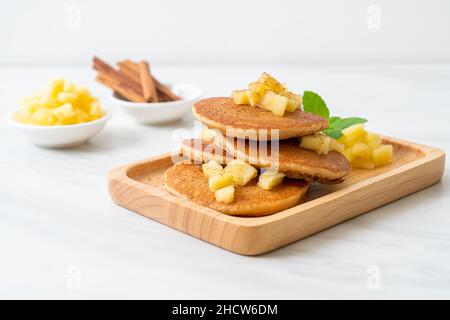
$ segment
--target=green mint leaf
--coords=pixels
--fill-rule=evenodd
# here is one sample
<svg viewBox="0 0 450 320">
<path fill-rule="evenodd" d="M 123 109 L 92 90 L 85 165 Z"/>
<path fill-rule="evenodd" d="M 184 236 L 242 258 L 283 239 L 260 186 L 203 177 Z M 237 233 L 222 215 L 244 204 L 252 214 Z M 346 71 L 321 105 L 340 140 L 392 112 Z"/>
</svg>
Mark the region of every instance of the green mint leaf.
<svg viewBox="0 0 450 320">
<path fill-rule="evenodd" d="M 367 122 L 367 120 L 363 118 L 355 117 L 351 117 L 349 118 L 343 118 L 333 123 L 333 127 L 338 128 L 342 130 L 353 125 Z"/>
<path fill-rule="evenodd" d="M 325 133 L 325 134 L 336 139 L 340 138 L 342 135 L 342 130 L 356 124 L 363 123 L 367 122 L 367 120 L 363 118 L 355 117 L 347 118 L 331 117 L 329 123 L 329 127 L 322 132 Z"/>
<path fill-rule="evenodd" d="M 341 121 L 341 117 L 333 116 L 334 117 L 330 117 L 329 120 L 329 127 L 333 126 L 335 122 L 339 121 L 340 119 Z"/>
<path fill-rule="evenodd" d="M 356 124 L 368 122 L 366 119 L 357 117 L 343 118 L 335 116 L 330 117 L 329 110 L 326 105 L 323 99 L 318 94 L 311 91 L 304 91 L 303 98 L 303 107 L 304 111 L 309 112 L 328 119 L 328 128 L 322 131 L 327 135 L 336 139 L 340 138 L 342 135 L 342 130 Z"/>
<path fill-rule="evenodd" d="M 304 111 L 312 113 L 325 118 L 329 118 L 329 110 L 326 105 L 323 99 L 317 94 L 311 91 L 304 91 L 303 96 L 303 107 Z"/>
<path fill-rule="evenodd" d="M 324 130 L 323 129 L 323 133 L 335 139 L 337 139 L 341 137 L 342 135 L 342 131 L 338 129 L 328 128 Z"/>
</svg>

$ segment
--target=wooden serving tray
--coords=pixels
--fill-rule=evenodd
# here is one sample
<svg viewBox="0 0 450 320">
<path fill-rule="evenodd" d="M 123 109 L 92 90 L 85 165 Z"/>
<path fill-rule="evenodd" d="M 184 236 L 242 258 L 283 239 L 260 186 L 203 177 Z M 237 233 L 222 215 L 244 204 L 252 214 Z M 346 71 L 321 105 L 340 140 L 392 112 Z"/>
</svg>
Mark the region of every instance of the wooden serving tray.
<svg viewBox="0 0 450 320">
<path fill-rule="evenodd" d="M 427 187 L 439 181 L 443 175 L 445 159 L 445 153 L 441 150 L 396 139 L 384 137 L 384 141 L 394 146 L 394 160 L 392 164 L 371 170 L 354 169 L 344 183 L 331 186 L 312 184 L 307 194 L 305 203 L 272 215 L 263 217 L 232 217 L 171 195 L 166 191 L 163 181 L 164 173 L 172 164 L 171 155 L 167 154 L 123 166 L 109 172 L 109 191 L 112 198 L 117 204 L 176 229 L 230 251 L 246 255 L 256 255 L 265 253 L 328 228 L 390 202 Z"/>
</svg>

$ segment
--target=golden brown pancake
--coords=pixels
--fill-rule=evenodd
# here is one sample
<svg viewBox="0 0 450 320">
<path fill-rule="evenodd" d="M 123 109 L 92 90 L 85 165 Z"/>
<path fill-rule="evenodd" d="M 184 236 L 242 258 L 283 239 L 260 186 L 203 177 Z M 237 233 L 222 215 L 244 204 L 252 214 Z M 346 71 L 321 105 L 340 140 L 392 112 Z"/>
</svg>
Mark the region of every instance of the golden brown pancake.
<svg viewBox="0 0 450 320">
<path fill-rule="evenodd" d="M 181 145 L 182 154 L 191 159 L 200 162 L 214 160 L 224 165 L 235 158 L 241 159 L 257 167 L 264 168 L 269 168 L 285 173 L 289 178 L 300 179 L 304 179 L 311 182 L 314 181 L 325 184 L 334 184 L 341 183 L 351 170 L 351 166 L 347 159 L 340 153 L 333 151 L 326 155 L 318 155 L 315 151 L 304 149 L 298 147 L 299 143 L 297 139 L 292 139 L 279 141 L 278 152 L 272 152 L 271 142 L 267 142 L 267 151 L 264 152 L 265 148 L 265 142 L 248 141 L 231 138 L 226 138 L 221 135 L 217 135 L 214 142 L 203 141 L 200 139 L 188 139 L 183 141 Z"/>
<path fill-rule="evenodd" d="M 259 167 L 270 167 L 275 170 L 285 173 L 290 178 L 304 179 L 308 181 L 314 181 L 325 184 L 335 184 L 343 182 L 344 178 L 351 172 L 351 165 L 345 156 L 338 152 L 332 151 L 327 154 L 318 154 L 312 150 L 300 148 L 298 139 L 292 139 L 276 141 L 262 142 L 244 140 L 232 138 L 226 138 L 222 135 L 216 135 L 215 142 L 218 146 L 226 150 L 228 153 L 237 158 Z M 275 143 L 278 143 L 278 152 L 276 149 Z"/>
<path fill-rule="evenodd" d="M 182 141 L 181 146 L 181 154 L 185 156 L 197 164 L 199 164 L 213 160 L 219 163 L 219 164 L 224 165 L 231 161 L 235 159 L 231 153 L 226 152 L 222 149 L 215 145 L 214 141 L 208 141 L 200 139 L 187 139 Z"/>
<path fill-rule="evenodd" d="M 193 113 L 195 117 L 210 128 L 219 130 L 228 136 L 244 139 L 259 140 L 284 139 L 312 134 L 327 128 L 328 123 L 326 119 L 310 113 L 299 110 L 292 112 L 286 112 L 284 116 L 280 117 L 275 115 L 269 111 L 260 108 L 247 105 L 236 105 L 230 97 L 215 97 L 201 100 L 193 105 Z M 275 132 L 270 130 L 276 130 L 278 133 L 278 137 Z"/>
<path fill-rule="evenodd" d="M 216 202 L 214 192 L 209 191 L 208 182 L 202 171 L 201 165 L 192 164 L 188 161 L 183 161 L 176 164 L 167 170 L 165 174 L 165 185 L 169 193 L 229 215 L 242 216 L 260 216 L 269 215 L 289 208 L 298 204 L 308 189 L 308 184 L 306 181 L 285 179 L 283 183 L 268 191 L 262 189 L 256 186 L 257 178 L 254 179 L 245 186 L 235 186 L 235 191 L 234 202 L 227 204 Z"/>
</svg>

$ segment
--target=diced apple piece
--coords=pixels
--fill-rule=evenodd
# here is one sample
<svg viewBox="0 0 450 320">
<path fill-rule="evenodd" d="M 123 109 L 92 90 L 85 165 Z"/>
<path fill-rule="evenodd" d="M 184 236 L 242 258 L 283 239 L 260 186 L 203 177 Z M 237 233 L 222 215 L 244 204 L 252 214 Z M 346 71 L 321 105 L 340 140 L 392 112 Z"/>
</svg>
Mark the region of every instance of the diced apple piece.
<svg viewBox="0 0 450 320">
<path fill-rule="evenodd" d="M 77 96 L 75 93 L 67 92 L 61 92 L 57 94 L 57 100 L 63 104 L 67 103 L 71 103 L 73 104 L 77 98 Z"/>
<path fill-rule="evenodd" d="M 302 99 L 301 95 L 297 95 L 290 92 L 286 92 L 282 94 L 282 95 L 289 99 L 286 107 L 286 111 L 291 112 L 295 111 L 296 109 L 300 107 L 302 103 Z"/>
<path fill-rule="evenodd" d="M 348 148 L 344 150 L 343 154 L 351 164 L 355 157 L 354 154 L 353 156 L 352 150 L 351 148 Z"/>
<path fill-rule="evenodd" d="M 95 119 L 91 118 L 89 114 L 83 110 L 78 108 L 79 109 L 75 109 L 76 117 L 76 123 L 80 123 L 87 122 Z"/>
<path fill-rule="evenodd" d="M 57 99 L 52 96 L 47 92 L 45 92 L 39 99 L 38 103 L 40 107 L 49 108 L 56 108 L 60 106 L 61 104 Z"/>
<path fill-rule="evenodd" d="M 373 169 L 375 168 L 375 164 L 371 159 L 355 157 L 352 161 L 352 167 L 357 168 L 369 169 Z"/>
<path fill-rule="evenodd" d="M 374 133 L 367 133 L 367 135 L 365 141 L 371 148 L 375 148 L 381 145 L 381 137 L 378 135 Z"/>
<path fill-rule="evenodd" d="M 365 129 L 363 124 L 357 124 L 352 126 L 351 126 L 343 130 L 342 129 L 342 133 L 345 138 L 344 143 L 347 145 L 351 145 L 357 142 L 358 141 L 364 141 L 368 132 Z"/>
<path fill-rule="evenodd" d="M 53 113 L 57 118 L 58 120 L 63 121 L 76 116 L 76 114 L 73 108 L 71 103 L 67 103 L 55 109 L 53 109 Z"/>
<path fill-rule="evenodd" d="M 233 160 L 229 162 L 228 162 L 227 166 L 245 165 L 248 164 L 243 160 L 239 159 L 235 159 Z"/>
<path fill-rule="evenodd" d="M 380 136 L 376 134 L 367 132 L 365 129 L 363 124 L 358 124 L 343 130 L 343 136 L 338 139 L 336 142 L 344 144 L 344 151 L 342 152 L 346 157 L 354 168 L 372 169 L 379 166 L 387 164 L 393 161 L 393 147 L 390 145 L 383 145 Z"/>
<path fill-rule="evenodd" d="M 250 92 L 254 92 L 261 96 L 263 96 L 268 90 L 269 92 L 269 87 L 264 84 L 260 82 L 253 82 L 248 85 Z"/>
<path fill-rule="evenodd" d="M 262 108 L 270 111 L 274 114 L 278 116 L 283 116 L 285 112 L 287 104 L 288 104 L 288 99 L 285 97 L 281 95 L 268 91 L 258 105 L 258 106 Z"/>
<path fill-rule="evenodd" d="M 362 142 L 357 142 L 353 145 L 352 150 L 352 152 L 355 157 L 358 157 L 365 158 L 369 159 L 371 154 L 371 150 L 369 146 L 366 144 Z"/>
<path fill-rule="evenodd" d="M 52 110 L 47 108 L 40 107 L 31 115 L 30 120 L 31 123 L 37 125 L 53 125 L 56 121 L 56 120 L 52 115 Z"/>
<path fill-rule="evenodd" d="M 334 139 L 332 139 L 331 146 L 331 150 L 338 151 L 336 152 L 343 153 L 345 149 L 345 148 L 344 144 L 341 143 Z"/>
<path fill-rule="evenodd" d="M 17 114 L 17 120 L 20 122 L 25 123 L 29 123 L 34 111 L 36 110 L 30 111 L 30 108 L 26 107 L 22 107 Z"/>
<path fill-rule="evenodd" d="M 210 160 L 209 162 L 202 165 L 202 170 L 204 174 L 207 178 L 209 178 L 214 175 L 220 175 L 224 173 L 224 170 L 222 166 L 217 162 L 213 160 Z"/>
<path fill-rule="evenodd" d="M 56 116 L 49 110 L 49 113 L 48 113 L 46 125 L 52 126 L 56 124 L 57 120 Z"/>
<path fill-rule="evenodd" d="M 66 80 L 65 79 L 64 84 L 63 91 L 65 92 L 69 92 L 76 93 L 77 88 L 75 84 L 73 82 Z"/>
<path fill-rule="evenodd" d="M 301 107 L 302 99 L 301 95 L 298 95 L 288 91 L 286 87 L 273 77 L 266 73 L 263 73 L 257 82 L 253 82 L 249 84 L 249 90 L 237 90 L 232 92 L 233 101 L 237 104 L 248 104 L 252 106 L 257 106 L 270 111 L 279 116 L 284 116 L 285 111 L 292 112 Z"/>
<path fill-rule="evenodd" d="M 20 100 L 20 106 L 23 107 L 29 108 L 31 106 L 35 106 L 34 111 L 38 105 L 39 99 L 34 97 L 30 96 L 29 97 L 25 97 Z"/>
<path fill-rule="evenodd" d="M 268 90 L 268 88 L 265 84 L 258 82 L 254 82 L 249 84 L 249 104 L 252 106 L 256 106 L 263 98 Z"/>
<path fill-rule="evenodd" d="M 249 105 L 255 107 L 256 107 L 258 103 L 262 100 L 263 97 L 259 97 L 259 96 L 254 94 L 249 91 Z"/>
<path fill-rule="evenodd" d="M 372 150 L 372 154 L 371 155 L 372 159 L 376 166 L 381 166 L 392 162 L 393 158 L 393 145 L 383 144 Z"/>
<path fill-rule="evenodd" d="M 282 183 L 283 179 L 286 175 L 283 173 L 272 171 L 266 171 L 261 174 L 260 173 L 259 179 L 257 185 L 262 189 L 266 190 L 270 190 L 274 188 L 276 186 Z"/>
<path fill-rule="evenodd" d="M 48 86 L 49 95 L 55 98 L 56 98 L 58 94 L 64 90 L 64 79 L 57 79 L 50 81 L 50 82 Z"/>
<path fill-rule="evenodd" d="M 21 103 L 20 101 L 21 109 L 25 110 L 25 108 L 28 112 L 32 113 L 37 110 L 40 106 L 39 101 L 36 101 L 36 99 L 22 99 Z"/>
<path fill-rule="evenodd" d="M 327 154 L 332 150 L 331 148 L 333 139 L 331 137 L 321 134 L 316 134 L 312 135 L 306 136 L 301 137 L 301 141 L 299 147 L 302 148 L 316 151 L 319 154 Z"/>
<path fill-rule="evenodd" d="M 85 108 L 83 107 L 89 106 L 90 103 L 97 100 L 96 98 L 91 95 L 89 90 L 85 87 L 80 87 L 76 89 L 77 102 L 80 108 Z"/>
<path fill-rule="evenodd" d="M 239 159 L 235 159 L 228 163 L 228 164 L 224 169 L 225 174 L 230 174 L 233 178 L 233 182 L 241 186 L 245 186 L 249 181 L 256 177 L 258 172 L 254 167 L 247 163 Z"/>
<path fill-rule="evenodd" d="M 313 150 L 317 152 L 319 152 L 320 148 L 320 140 L 313 135 L 307 135 L 309 136 L 304 136 L 299 138 L 300 142 L 299 147 L 304 149 Z"/>
<path fill-rule="evenodd" d="M 92 102 L 91 102 L 89 107 L 89 111 L 88 111 L 92 120 L 94 120 L 103 117 L 103 110 L 102 110 L 98 101 L 94 101 Z"/>
<path fill-rule="evenodd" d="M 79 88 L 75 86 L 72 82 L 61 79 L 57 79 L 50 82 L 46 88 L 32 95 L 21 100 L 21 104 L 22 110 L 19 117 L 21 122 L 33 124 L 50 125 L 62 125 L 80 123 L 91 121 L 102 117 L 105 115 L 97 98 L 92 97 L 88 89 L 83 87 Z M 45 109 L 40 111 L 33 117 L 34 113 L 40 109 Z"/>
<path fill-rule="evenodd" d="M 268 87 L 269 89 L 270 90 L 276 93 L 282 93 L 286 91 L 286 88 L 277 80 L 273 77 L 267 73 L 264 72 L 260 77 L 258 80 L 258 82 L 262 83 Z"/>
<path fill-rule="evenodd" d="M 343 135 L 341 137 L 337 139 L 337 142 L 343 144 L 346 148 L 348 147 L 352 147 L 352 146 L 354 142 L 348 139 Z"/>
<path fill-rule="evenodd" d="M 217 202 L 219 202 L 227 204 L 232 203 L 234 200 L 235 189 L 234 186 L 230 185 L 228 186 L 215 191 L 215 198 Z"/>
<path fill-rule="evenodd" d="M 249 90 L 235 90 L 232 92 L 232 96 L 235 104 L 242 105 L 246 105 L 250 104 L 249 100 L 250 92 Z"/>
<path fill-rule="evenodd" d="M 342 134 L 345 136 L 359 136 L 363 137 L 365 136 L 367 132 L 364 127 L 364 124 L 356 124 L 342 130 Z"/>
<path fill-rule="evenodd" d="M 33 124 L 40 125 L 45 125 L 45 122 L 48 115 L 48 110 L 49 109 L 40 107 L 31 115 L 31 121 Z"/>
<path fill-rule="evenodd" d="M 341 137 L 336 140 L 339 143 L 343 145 L 345 149 L 349 149 L 351 150 L 354 144 L 355 144 L 360 141 L 356 140 L 355 140 L 353 136 L 346 136 L 342 135 Z"/>
<path fill-rule="evenodd" d="M 233 176 L 230 174 L 225 173 L 223 174 L 219 174 L 209 177 L 208 182 L 209 188 L 212 192 L 217 190 L 233 184 Z"/>
<path fill-rule="evenodd" d="M 331 145 L 332 147 L 332 138 L 328 136 L 322 136 L 321 139 L 322 141 L 320 145 L 319 154 L 327 154 L 332 150 Z"/>
</svg>

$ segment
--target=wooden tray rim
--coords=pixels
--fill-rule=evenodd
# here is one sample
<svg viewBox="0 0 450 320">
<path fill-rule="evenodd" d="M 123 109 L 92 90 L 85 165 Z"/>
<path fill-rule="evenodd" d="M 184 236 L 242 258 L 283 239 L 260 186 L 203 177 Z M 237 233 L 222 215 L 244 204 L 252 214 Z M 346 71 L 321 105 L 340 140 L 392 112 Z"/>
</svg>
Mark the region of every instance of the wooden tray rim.
<svg viewBox="0 0 450 320">
<path fill-rule="evenodd" d="M 282 211 L 272 215 L 260 217 L 245 217 L 231 216 L 172 195 L 171 194 L 165 195 L 158 194 L 152 187 L 129 177 L 129 171 L 134 167 L 166 158 L 171 157 L 171 153 L 167 153 L 120 166 L 108 172 L 108 179 L 119 179 L 128 185 L 138 189 L 153 196 L 161 198 L 174 204 L 184 206 L 212 217 L 237 226 L 250 227 L 260 227 L 276 221 L 284 219 L 293 215 L 300 214 L 304 211 L 308 210 L 320 203 L 325 204 L 349 193 L 356 191 L 380 181 L 390 176 L 401 174 L 409 170 L 441 157 L 445 157 L 445 153 L 443 150 L 422 144 L 418 144 L 403 140 L 382 135 L 382 139 L 393 144 L 405 145 L 409 148 L 415 149 L 421 152 L 423 156 L 401 166 L 354 184 L 299 205 Z"/>
</svg>

